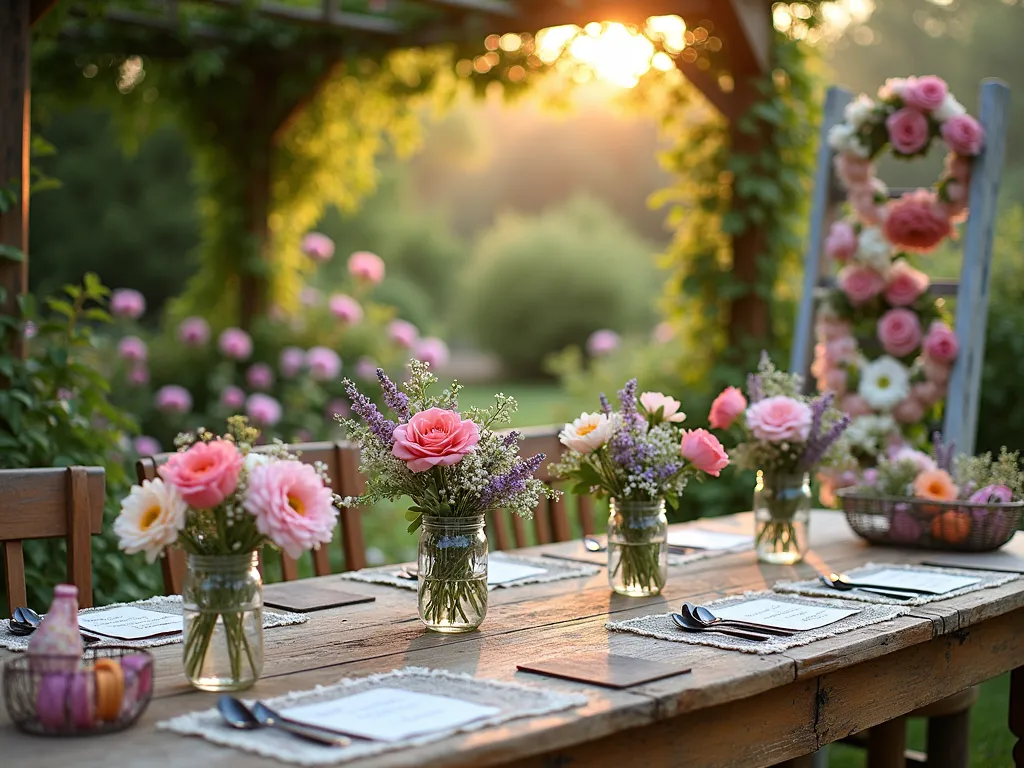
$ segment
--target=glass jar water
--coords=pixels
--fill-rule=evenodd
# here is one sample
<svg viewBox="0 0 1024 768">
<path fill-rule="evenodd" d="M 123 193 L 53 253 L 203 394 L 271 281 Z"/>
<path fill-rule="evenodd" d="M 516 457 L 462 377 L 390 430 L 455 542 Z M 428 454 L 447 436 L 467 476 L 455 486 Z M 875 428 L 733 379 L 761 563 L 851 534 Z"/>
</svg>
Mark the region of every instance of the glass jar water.
<svg viewBox="0 0 1024 768">
<path fill-rule="evenodd" d="M 488 595 L 487 572 L 488 544 L 484 529 L 486 516 L 482 515 L 450 518 L 423 515 L 418 550 L 418 610 L 421 621 L 431 630 L 444 633 L 461 633 L 476 629 L 486 616 Z"/>
<path fill-rule="evenodd" d="M 188 554 L 186 576 L 183 589 L 184 651 L 184 672 L 191 684 L 198 689 L 208 691 L 234 691 L 248 688 L 259 679 L 263 667 L 262 580 L 257 567 L 258 559 L 256 552 L 234 555 L 204 555 Z"/>
<path fill-rule="evenodd" d="M 668 566 L 667 523 L 664 500 L 644 501 L 634 501 L 611 498 L 610 503 L 610 513 L 607 532 L 608 544 L 608 573 L 610 586 L 617 593 L 629 596 L 640 597 L 659 594 L 666 583 Z"/>
<path fill-rule="evenodd" d="M 809 522 L 812 500 L 808 474 L 777 474 L 758 471 L 753 504 L 755 523 L 755 544 L 759 561 L 774 564 L 793 564 L 802 561 L 808 547 Z"/>
</svg>

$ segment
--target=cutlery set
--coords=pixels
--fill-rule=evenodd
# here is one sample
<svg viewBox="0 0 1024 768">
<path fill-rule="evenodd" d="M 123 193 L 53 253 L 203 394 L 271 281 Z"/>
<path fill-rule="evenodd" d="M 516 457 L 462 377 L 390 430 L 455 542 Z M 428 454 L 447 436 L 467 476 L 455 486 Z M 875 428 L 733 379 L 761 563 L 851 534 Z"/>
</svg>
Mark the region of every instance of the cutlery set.
<svg viewBox="0 0 1024 768">
<path fill-rule="evenodd" d="M 363 740 L 363 737 L 343 733 L 333 729 L 310 725 L 291 720 L 279 714 L 258 700 L 249 707 L 241 700 L 229 695 L 222 695 L 218 701 L 217 708 L 223 719 L 230 727 L 241 730 L 254 730 L 266 727 L 279 729 L 305 740 L 329 746 L 346 746 L 352 743 L 352 739 Z"/>
<path fill-rule="evenodd" d="M 16 607 L 8 624 L 11 634 L 18 636 L 27 636 L 32 634 L 39 626 L 43 618 L 32 609 L 23 607 Z M 82 640 L 86 644 L 94 644 L 100 642 L 100 638 L 85 633 L 81 633 Z"/>
</svg>

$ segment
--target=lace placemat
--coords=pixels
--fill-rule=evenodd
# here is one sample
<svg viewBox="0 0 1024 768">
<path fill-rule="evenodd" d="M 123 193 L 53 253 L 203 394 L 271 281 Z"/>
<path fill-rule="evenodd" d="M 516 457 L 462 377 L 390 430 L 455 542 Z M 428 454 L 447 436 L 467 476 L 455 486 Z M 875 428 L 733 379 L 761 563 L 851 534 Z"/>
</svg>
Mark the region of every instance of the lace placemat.
<svg viewBox="0 0 1024 768">
<path fill-rule="evenodd" d="M 479 730 L 520 718 L 540 716 L 584 705 L 587 701 L 586 696 L 560 693 L 541 688 L 475 678 L 442 670 L 409 667 L 358 679 L 347 678 L 334 685 L 290 693 L 264 702 L 273 709 L 337 699 L 381 687 L 398 688 L 410 691 L 451 697 L 499 709 L 495 715 L 454 728 L 393 742 L 354 741 L 347 747 L 324 746 L 298 739 L 285 732 L 270 728 L 253 731 L 240 731 L 228 727 L 215 709 L 191 713 L 158 723 L 157 728 L 181 734 L 199 736 L 213 743 L 300 765 L 329 765 L 435 742 L 459 733 Z"/>
<path fill-rule="evenodd" d="M 870 575 L 883 570 L 904 570 L 925 571 L 948 575 L 957 575 L 980 579 L 977 583 L 952 591 L 935 595 L 923 595 L 907 600 L 901 600 L 866 592 L 850 591 L 840 592 L 823 584 L 820 580 L 793 581 L 776 583 L 773 588 L 776 592 L 814 596 L 833 597 L 840 595 L 845 599 L 863 602 L 896 605 L 917 606 L 966 594 L 983 589 L 997 587 L 1019 578 L 1020 574 L 1011 574 L 988 571 L 932 567 L 920 565 L 869 563 L 845 573 L 853 581 L 870 582 Z"/>
<path fill-rule="evenodd" d="M 774 593 L 770 591 L 756 591 L 724 598 L 705 604 L 713 613 L 716 607 L 723 607 L 753 599 L 769 597 L 780 601 L 812 606 L 824 606 L 857 610 L 856 614 L 817 629 L 802 631 L 788 637 L 771 637 L 765 641 L 754 641 L 729 636 L 713 631 L 688 631 L 680 628 L 671 620 L 671 613 L 645 616 L 620 622 L 611 622 L 605 625 L 608 630 L 626 632 L 677 642 L 704 645 L 756 654 L 772 654 L 864 627 L 891 620 L 911 612 L 909 607 L 858 603 L 846 600 L 814 598 Z"/>
<path fill-rule="evenodd" d="M 81 614 L 104 610 L 117 606 L 130 605 L 144 609 L 174 615 L 182 615 L 182 599 L 180 595 L 155 597 L 130 603 L 117 603 L 93 608 L 81 609 Z M 182 633 L 132 640 L 106 638 L 88 647 L 100 647 L 104 645 L 113 645 L 140 648 L 149 648 L 173 644 L 182 642 Z M 263 608 L 263 629 L 289 625 L 300 624 L 308 621 L 308 616 L 294 613 Z M 21 636 L 12 634 L 9 629 L 10 620 L 2 620 L 0 624 L 0 648 L 15 651 L 23 651 L 27 650 L 31 636 Z"/>
<path fill-rule="evenodd" d="M 600 566 L 546 558 L 520 556 L 497 552 L 489 554 L 489 561 L 502 560 L 512 564 L 543 568 L 545 572 L 489 587 L 489 589 L 516 587 L 531 584 L 542 583 L 574 578 L 589 577 L 601 571 Z M 387 585 L 413 591 L 417 590 L 417 580 L 402 577 L 403 566 L 399 564 L 362 569 L 339 574 L 342 579 Z"/>
</svg>

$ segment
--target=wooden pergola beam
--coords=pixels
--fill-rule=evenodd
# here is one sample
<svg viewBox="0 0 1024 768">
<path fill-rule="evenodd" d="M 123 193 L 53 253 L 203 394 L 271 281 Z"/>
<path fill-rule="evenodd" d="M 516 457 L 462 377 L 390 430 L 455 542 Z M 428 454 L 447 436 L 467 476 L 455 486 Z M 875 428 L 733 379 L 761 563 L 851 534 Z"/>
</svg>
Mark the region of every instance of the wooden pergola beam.
<svg viewBox="0 0 1024 768">
<path fill-rule="evenodd" d="M 719 8 L 730 0 L 646 0 L 639 2 L 632 0 L 596 0 L 585 2 L 577 2 L 573 0 L 527 0 L 518 4 L 520 10 L 517 18 L 524 28 L 516 31 L 536 31 L 543 28 L 570 24 L 582 26 L 594 21 L 612 21 L 643 28 L 648 18 L 653 16 L 676 15 L 690 19 L 716 16 Z"/>
<path fill-rule="evenodd" d="M 270 18 L 288 22 L 388 35 L 397 35 L 404 31 L 404 26 L 390 19 L 374 15 L 339 11 L 334 5 L 326 4 L 320 8 L 308 8 L 291 6 L 270 2 L 263 2 L 251 7 L 253 12 Z M 244 0 L 205 0 L 206 4 L 233 9 L 241 9 L 247 7 Z"/>
<path fill-rule="evenodd" d="M 476 12 L 507 18 L 517 17 L 520 13 L 519 9 L 506 0 L 418 0 L 422 4 L 457 10 Z"/>
</svg>

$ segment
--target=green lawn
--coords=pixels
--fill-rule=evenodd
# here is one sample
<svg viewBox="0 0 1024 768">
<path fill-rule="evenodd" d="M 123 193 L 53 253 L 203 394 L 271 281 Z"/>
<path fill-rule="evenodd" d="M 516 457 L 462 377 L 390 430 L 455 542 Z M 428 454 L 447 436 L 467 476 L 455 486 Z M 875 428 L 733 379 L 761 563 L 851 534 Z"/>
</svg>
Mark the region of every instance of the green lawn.
<svg viewBox="0 0 1024 768">
<path fill-rule="evenodd" d="M 493 395 L 500 392 L 515 398 L 520 408 L 513 418 L 511 426 L 520 427 L 561 424 L 577 416 L 585 407 L 594 410 L 598 403 L 576 403 L 555 383 L 533 383 L 499 382 L 492 384 L 480 384 L 466 385 L 460 398 L 460 407 L 485 407 L 493 403 Z"/>
</svg>

